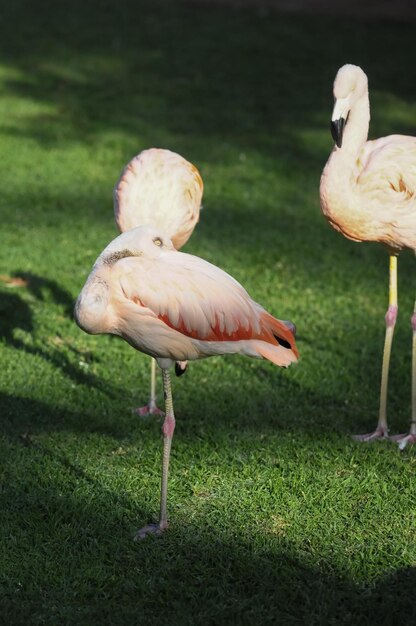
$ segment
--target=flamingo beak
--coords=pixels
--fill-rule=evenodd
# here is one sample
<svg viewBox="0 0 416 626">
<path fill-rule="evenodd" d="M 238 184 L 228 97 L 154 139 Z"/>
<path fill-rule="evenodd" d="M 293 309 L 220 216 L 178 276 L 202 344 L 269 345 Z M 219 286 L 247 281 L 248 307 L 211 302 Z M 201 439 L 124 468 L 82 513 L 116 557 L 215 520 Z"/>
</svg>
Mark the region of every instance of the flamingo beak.
<svg viewBox="0 0 416 626">
<path fill-rule="evenodd" d="M 331 133 L 334 140 L 338 148 L 341 148 L 342 145 L 343 133 L 346 122 L 346 119 L 341 117 L 339 119 L 331 121 Z"/>
<path fill-rule="evenodd" d="M 341 148 L 342 144 L 343 136 L 344 129 L 347 121 L 350 107 L 349 97 L 345 98 L 336 99 L 333 111 L 331 125 L 331 133 L 334 140 L 338 148 Z"/>
</svg>

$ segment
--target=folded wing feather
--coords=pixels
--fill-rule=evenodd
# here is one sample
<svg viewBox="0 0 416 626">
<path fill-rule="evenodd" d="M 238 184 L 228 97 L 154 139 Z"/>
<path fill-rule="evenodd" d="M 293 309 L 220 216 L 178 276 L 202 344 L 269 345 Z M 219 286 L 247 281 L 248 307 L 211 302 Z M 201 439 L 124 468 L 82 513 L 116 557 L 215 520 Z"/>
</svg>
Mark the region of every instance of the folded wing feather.
<svg viewBox="0 0 416 626">
<path fill-rule="evenodd" d="M 195 256 L 174 251 L 167 251 L 156 260 L 149 261 L 144 258 L 123 259 L 124 266 L 128 262 L 130 272 L 124 267 L 119 279 L 125 296 L 139 305 L 148 308 L 156 316 L 173 329 L 193 338 L 208 341 L 233 341 L 247 339 L 260 339 L 276 344 L 276 327 L 280 335 L 292 342 L 294 337 L 291 332 L 285 325 L 274 318 L 252 299 L 242 286 L 232 277 L 217 267 Z"/>
</svg>

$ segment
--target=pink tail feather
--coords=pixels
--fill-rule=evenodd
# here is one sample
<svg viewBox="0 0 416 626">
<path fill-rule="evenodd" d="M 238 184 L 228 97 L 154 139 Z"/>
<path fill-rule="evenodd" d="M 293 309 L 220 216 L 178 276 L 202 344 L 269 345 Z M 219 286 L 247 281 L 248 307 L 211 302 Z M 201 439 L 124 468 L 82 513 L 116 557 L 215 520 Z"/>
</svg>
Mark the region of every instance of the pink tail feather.
<svg viewBox="0 0 416 626">
<path fill-rule="evenodd" d="M 288 367 L 292 363 L 297 362 L 297 354 L 291 349 L 257 340 L 252 342 L 252 345 L 261 356 L 279 366 L 284 367 Z"/>
</svg>

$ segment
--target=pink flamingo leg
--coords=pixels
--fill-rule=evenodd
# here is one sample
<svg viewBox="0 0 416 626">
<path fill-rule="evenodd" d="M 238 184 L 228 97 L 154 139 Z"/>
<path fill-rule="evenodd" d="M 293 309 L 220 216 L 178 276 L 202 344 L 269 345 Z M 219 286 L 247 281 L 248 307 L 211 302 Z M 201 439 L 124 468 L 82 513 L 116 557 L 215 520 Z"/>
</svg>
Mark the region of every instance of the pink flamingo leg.
<svg viewBox="0 0 416 626">
<path fill-rule="evenodd" d="M 399 435 L 392 437 L 393 440 L 398 442 L 399 447 L 402 451 L 408 444 L 416 444 L 416 301 L 415 303 L 414 311 L 411 320 L 413 334 L 412 343 L 412 416 L 410 429 L 409 433 Z"/>
<path fill-rule="evenodd" d="M 377 426 L 374 432 L 366 434 L 353 436 L 353 439 L 357 441 L 371 442 L 377 439 L 388 438 L 387 411 L 387 399 L 388 379 L 391 349 L 395 325 L 396 323 L 398 309 L 397 292 L 397 257 L 393 255 L 390 256 L 389 289 L 389 306 L 385 315 L 386 329 L 383 357 L 380 394 L 379 417 Z"/>
<path fill-rule="evenodd" d="M 149 524 L 139 530 L 134 537 L 135 540 L 144 539 L 147 535 L 152 534 L 159 535 L 168 528 L 167 511 L 167 492 L 170 454 L 173 435 L 175 427 L 175 421 L 171 388 L 170 375 L 168 369 L 162 369 L 163 382 L 165 399 L 165 419 L 162 427 L 163 437 L 163 452 L 162 473 L 161 488 L 160 511 L 159 524 Z"/>
<path fill-rule="evenodd" d="M 158 407 L 156 403 L 156 361 L 152 357 L 151 362 L 151 380 L 149 401 L 147 405 L 135 409 L 136 413 L 141 416 L 154 415 L 158 415 L 163 416 L 164 412 L 160 409 Z"/>
</svg>

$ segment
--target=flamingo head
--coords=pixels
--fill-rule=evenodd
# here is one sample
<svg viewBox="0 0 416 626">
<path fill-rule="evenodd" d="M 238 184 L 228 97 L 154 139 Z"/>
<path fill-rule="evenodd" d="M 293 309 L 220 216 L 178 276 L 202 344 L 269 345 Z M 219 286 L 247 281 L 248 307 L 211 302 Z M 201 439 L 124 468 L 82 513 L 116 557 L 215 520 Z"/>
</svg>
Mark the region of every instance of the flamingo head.
<svg viewBox="0 0 416 626">
<path fill-rule="evenodd" d="M 106 247 L 97 260 L 98 265 L 112 266 L 118 261 L 124 258 L 131 257 L 144 257 L 150 259 L 157 259 L 163 252 L 170 251 L 176 251 L 169 237 L 163 232 L 158 229 L 146 225 L 142 225 L 134 228 L 123 233 L 117 237 Z"/>
<path fill-rule="evenodd" d="M 349 113 L 355 102 L 368 92 L 368 83 L 367 76 L 360 67 L 350 64 L 346 64 L 340 68 L 336 76 L 333 89 L 334 99 L 334 105 L 331 123 L 331 134 L 338 148 L 342 147 L 344 129 L 348 119 Z"/>
</svg>

